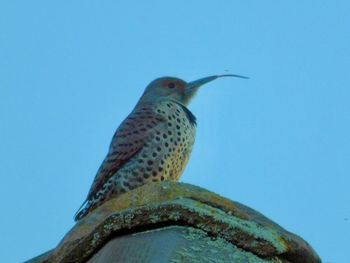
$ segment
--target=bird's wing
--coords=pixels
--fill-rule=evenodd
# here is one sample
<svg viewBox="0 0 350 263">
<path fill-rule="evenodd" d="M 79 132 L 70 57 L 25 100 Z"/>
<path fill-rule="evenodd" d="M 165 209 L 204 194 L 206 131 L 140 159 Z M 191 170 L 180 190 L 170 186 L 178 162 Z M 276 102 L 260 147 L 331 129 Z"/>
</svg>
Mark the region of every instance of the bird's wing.
<svg viewBox="0 0 350 263">
<path fill-rule="evenodd" d="M 155 113 L 151 108 L 144 107 L 133 111 L 122 123 L 114 135 L 111 143 L 109 151 L 98 171 L 92 185 L 86 200 L 92 199 L 111 176 L 115 174 L 121 167 L 140 151 L 148 139 L 150 131 L 165 121 L 164 117 Z"/>
</svg>

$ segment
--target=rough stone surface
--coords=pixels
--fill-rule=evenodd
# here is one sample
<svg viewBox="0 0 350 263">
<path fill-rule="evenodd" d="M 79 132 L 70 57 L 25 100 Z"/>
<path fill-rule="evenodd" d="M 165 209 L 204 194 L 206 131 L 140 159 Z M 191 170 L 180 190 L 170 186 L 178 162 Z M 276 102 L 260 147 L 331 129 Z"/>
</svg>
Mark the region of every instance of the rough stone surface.
<svg viewBox="0 0 350 263">
<path fill-rule="evenodd" d="M 175 263 L 238 263 L 242 262 L 247 263 L 251 262 L 258 263 L 264 263 L 271 262 L 275 263 L 282 262 L 277 259 L 268 260 L 262 259 L 251 253 L 248 253 L 238 248 L 224 239 L 209 237 L 206 232 L 195 228 L 179 226 L 172 226 L 159 229 L 142 232 L 134 234 L 117 237 L 111 240 L 90 259 L 87 263 L 131 263 L 135 262 L 150 263 L 165 263 L 163 262 Z"/>
<path fill-rule="evenodd" d="M 234 202 L 203 189 L 187 184 L 167 182 L 149 184 L 135 189 L 105 203 L 85 218 L 77 223 L 54 250 L 40 261 L 28 261 L 32 262 L 66 262 L 75 263 L 86 262 L 114 237 L 119 237 L 154 229 L 159 229 L 169 226 L 181 226 L 197 230 L 216 240 L 221 240 L 247 256 L 252 255 L 261 261 L 227 261 L 231 262 L 270 262 L 313 263 L 321 262 L 314 250 L 301 238 L 285 230 L 259 213 L 241 204 Z M 182 250 L 176 250 L 179 256 L 174 262 L 185 262 L 183 258 L 194 254 L 189 246 L 186 251 Z M 239 253 L 232 249 L 233 256 L 238 258 Z M 209 237 L 203 237 L 203 242 Z"/>
</svg>

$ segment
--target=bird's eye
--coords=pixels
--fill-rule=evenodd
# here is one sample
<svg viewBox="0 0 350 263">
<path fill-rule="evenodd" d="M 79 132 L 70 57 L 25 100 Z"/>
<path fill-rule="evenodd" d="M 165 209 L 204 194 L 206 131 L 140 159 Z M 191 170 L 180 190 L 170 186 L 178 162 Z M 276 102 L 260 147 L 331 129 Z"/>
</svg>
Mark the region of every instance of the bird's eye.
<svg viewBox="0 0 350 263">
<path fill-rule="evenodd" d="M 172 89 L 175 88 L 175 84 L 172 82 L 171 82 L 168 84 L 168 88 Z"/>
</svg>

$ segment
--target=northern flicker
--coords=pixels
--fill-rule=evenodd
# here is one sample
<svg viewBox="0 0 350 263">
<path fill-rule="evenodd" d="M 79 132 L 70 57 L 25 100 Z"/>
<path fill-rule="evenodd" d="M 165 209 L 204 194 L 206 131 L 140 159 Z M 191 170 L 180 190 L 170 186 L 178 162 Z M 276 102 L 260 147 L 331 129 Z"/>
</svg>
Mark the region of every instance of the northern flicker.
<svg viewBox="0 0 350 263">
<path fill-rule="evenodd" d="M 234 77 L 247 78 L 243 76 L 230 74 L 205 77 L 189 83 L 175 77 L 163 77 L 150 82 L 134 109 L 118 128 L 112 139 L 109 150 L 96 175 L 90 190 L 85 201 L 75 216 L 76 221 L 81 219 L 112 196 L 118 195 L 147 183 L 156 182 L 165 180 L 178 181 L 188 162 L 195 139 L 196 118 L 187 107 L 190 101 L 202 85 L 221 77 Z"/>
</svg>

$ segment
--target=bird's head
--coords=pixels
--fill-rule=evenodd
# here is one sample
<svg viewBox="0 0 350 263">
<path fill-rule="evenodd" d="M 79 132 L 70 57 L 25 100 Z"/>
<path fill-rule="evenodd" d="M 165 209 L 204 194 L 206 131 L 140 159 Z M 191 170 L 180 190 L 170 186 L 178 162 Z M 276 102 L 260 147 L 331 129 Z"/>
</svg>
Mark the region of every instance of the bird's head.
<svg viewBox="0 0 350 263">
<path fill-rule="evenodd" d="M 152 102 L 166 100 L 172 100 L 187 106 L 191 100 L 197 92 L 201 86 L 218 78 L 225 77 L 231 77 L 248 78 L 243 76 L 231 74 L 226 74 L 224 75 L 216 75 L 202 78 L 191 82 L 187 82 L 181 79 L 173 77 L 164 77 L 156 79 L 149 84 L 146 88 L 140 100 L 143 103 L 148 102 Z"/>
</svg>

